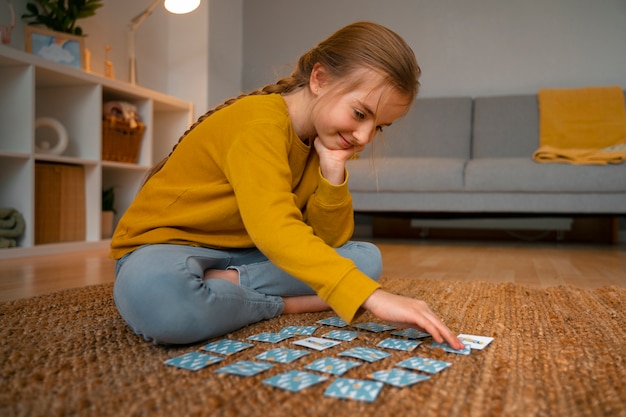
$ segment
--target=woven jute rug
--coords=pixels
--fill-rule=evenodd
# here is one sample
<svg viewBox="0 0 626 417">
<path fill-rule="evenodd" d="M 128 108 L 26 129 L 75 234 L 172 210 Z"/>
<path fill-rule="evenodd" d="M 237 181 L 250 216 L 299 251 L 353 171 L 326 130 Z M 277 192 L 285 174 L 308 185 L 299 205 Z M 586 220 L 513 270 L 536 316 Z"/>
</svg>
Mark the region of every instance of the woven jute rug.
<svg viewBox="0 0 626 417">
<path fill-rule="evenodd" d="M 444 282 L 414 279 L 384 279 L 383 283 L 390 291 L 425 299 L 455 332 L 495 337 L 486 349 L 462 356 L 431 348 L 428 339 L 413 352 L 391 351 L 388 358 L 351 369 L 343 377 L 365 379 L 374 371 L 391 368 L 401 360 L 417 356 L 447 361 L 453 365 L 426 381 L 402 389 L 386 385 L 373 403 L 325 397 L 324 391 L 334 378 L 296 393 L 265 385 L 263 380 L 288 370 L 299 369 L 318 358 L 336 355 L 350 346 L 374 346 L 389 334 L 361 332 L 358 339 L 322 352 L 316 352 L 289 364 L 276 364 L 272 369 L 250 378 L 214 373 L 218 367 L 240 360 L 254 360 L 254 356 L 275 347 L 295 347 L 290 339 L 274 345 L 254 341 L 254 347 L 226 358 L 223 362 L 194 372 L 164 365 L 165 359 L 200 350 L 204 344 L 174 347 L 153 346 L 133 334 L 119 316 L 112 300 L 112 284 L 94 286 L 0 304 L 0 416 L 15 416 L 378 416 L 626 416 L 626 290 L 616 287 L 585 290 L 569 286 L 540 289 L 511 284 L 490 284 L 482 282 Z M 268 331 L 277 331 L 288 325 L 315 325 L 318 319 L 334 316 L 332 312 L 281 317 L 242 329 L 225 337 L 245 341 L 248 336 Z M 366 313 L 359 321 L 377 321 Z M 330 329 L 317 328 L 316 337 Z"/>
</svg>

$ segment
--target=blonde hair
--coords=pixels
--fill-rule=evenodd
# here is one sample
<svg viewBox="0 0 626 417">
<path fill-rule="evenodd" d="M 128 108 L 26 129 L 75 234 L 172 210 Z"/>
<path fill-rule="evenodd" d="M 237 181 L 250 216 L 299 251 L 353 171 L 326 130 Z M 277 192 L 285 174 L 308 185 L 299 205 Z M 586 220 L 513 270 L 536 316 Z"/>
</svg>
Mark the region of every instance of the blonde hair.
<svg viewBox="0 0 626 417">
<path fill-rule="evenodd" d="M 274 94 L 286 94 L 308 85 L 312 69 L 316 63 L 320 63 L 335 79 L 350 79 L 352 74 L 364 68 L 373 70 L 381 74 L 385 82 L 408 99 L 409 104 L 413 101 L 418 91 L 421 72 L 412 49 L 408 45 L 399 35 L 384 26 L 370 22 L 357 22 L 340 29 L 300 57 L 291 75 L 280 79 L 273 84 L 267 85 L 259 89 L 228 100 L 205 113 L 183 134 L 168 156 L 154 166 L 148 174 L 146 181 L 161 169 L 178 144 L 192 130 L 212 114 L 246 96 Z M 352 78 L 352 83 L 359 83 L 358 79 Z"/>
</svg>

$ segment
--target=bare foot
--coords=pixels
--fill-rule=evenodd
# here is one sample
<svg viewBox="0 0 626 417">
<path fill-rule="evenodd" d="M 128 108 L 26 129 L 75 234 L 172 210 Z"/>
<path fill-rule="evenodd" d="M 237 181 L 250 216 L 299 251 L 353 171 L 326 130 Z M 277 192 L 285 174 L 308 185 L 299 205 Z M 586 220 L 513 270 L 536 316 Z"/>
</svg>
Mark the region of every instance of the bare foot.
<svg viewBox="0 0 626 417">
<path fill-rule="evenodd" d="M 235 284 L 239 284 L 239 274 L 237 270 L 233 269 L 222 270 L 216 269 L 209 269 L 204 272 L 203 280 L 214 279 L 222 279 L 231 282 Z"/>
</svg>

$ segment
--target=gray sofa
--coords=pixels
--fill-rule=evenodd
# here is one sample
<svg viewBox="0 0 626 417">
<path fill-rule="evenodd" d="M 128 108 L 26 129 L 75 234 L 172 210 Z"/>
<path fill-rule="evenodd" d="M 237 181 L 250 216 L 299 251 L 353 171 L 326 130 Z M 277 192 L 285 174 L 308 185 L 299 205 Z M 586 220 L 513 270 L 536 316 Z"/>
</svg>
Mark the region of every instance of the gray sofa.
<svg viewBox="0 0 626 417">
<path fill-rule="evenodd" d="M 379 138 L 357 160 L 349 161 L 350 186 L 355 210 L 359 212 L 432 213 L 487 213 L 555 215 L 626 215 L 626 164 L 610 165 L 576 165 L 557 163 L 542 164 L 532 161 L 532 154 L 539 146 L 539 117 L 537 95 L 511 95 L 503 96 L 471 98 L 467 97 L 419 98 L 409 113 L 386 130 L 383 138 Z"/>
</svg>

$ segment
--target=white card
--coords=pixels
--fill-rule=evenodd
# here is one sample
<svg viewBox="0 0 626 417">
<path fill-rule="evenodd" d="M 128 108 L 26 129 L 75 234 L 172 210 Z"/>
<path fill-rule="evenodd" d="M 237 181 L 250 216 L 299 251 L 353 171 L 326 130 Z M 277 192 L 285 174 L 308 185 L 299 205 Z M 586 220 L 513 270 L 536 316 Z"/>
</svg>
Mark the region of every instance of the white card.
<svg viewBox="0 0 626 417">
<path fill-rule="evenodd" d="M 458 337 L 464 344 L 474 349 L 481 350 L 483 349 L 495 339 L 492 337 L 482 336 L 463 334 L 458 335 Z"/>
<path fill-rule="evenodd" d="M 342 343 L 338 341 L 315 337 L 310 337 L 293 342 L 293 344 L 321 351 L 335 346 Z"/>
</svg>

